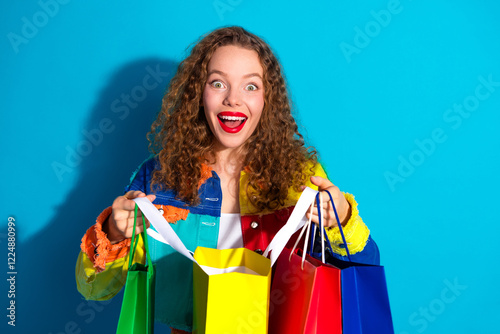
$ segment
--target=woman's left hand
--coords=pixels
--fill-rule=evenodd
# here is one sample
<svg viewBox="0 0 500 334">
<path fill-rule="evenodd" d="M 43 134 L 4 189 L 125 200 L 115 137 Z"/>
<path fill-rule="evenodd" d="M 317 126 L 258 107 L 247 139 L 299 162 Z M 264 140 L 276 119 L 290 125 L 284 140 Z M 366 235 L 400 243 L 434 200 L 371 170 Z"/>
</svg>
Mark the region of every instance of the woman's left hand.
<svg viewBox="0 0 500 334">
<path fill-rule="evenodd" d="M 325 227 L 337 226 L 337 223 L 334 210 L 329 196 L 326 190 L 328 190 L 332 196 L 340 221 L 343 226 L 347 223 L 351 215 L 351 210 L 349 202 L 345 198 L 337 186 L 327 179 L 317 176 L 311 177 L 311 182 L 318 187 L 323 203 L 322 220 Z M 318 210 L 317 205 L 319 205 L 315 201 L 312 214 L 312 222 L 319 224 Z M 311 213 L 310 208 L 307 212 L 306 216 L 309 220 Z"/>
</svg>

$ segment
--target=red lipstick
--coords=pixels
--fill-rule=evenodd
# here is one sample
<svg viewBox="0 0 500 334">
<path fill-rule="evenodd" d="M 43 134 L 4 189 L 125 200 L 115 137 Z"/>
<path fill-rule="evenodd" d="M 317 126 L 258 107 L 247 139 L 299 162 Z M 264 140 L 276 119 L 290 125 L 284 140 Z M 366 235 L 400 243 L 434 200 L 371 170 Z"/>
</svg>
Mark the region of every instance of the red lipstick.
<svg viewBox="0 0 500 334">
<path fill-rule="evenodd" d="M 225 132 L 233 134 L 238 132 L 242 130 L 246 122 L 247 116 L 241 112 L 237 112 L 223 111 L 217 115 L 218 120 L 221 127 Z"/>
</svg>

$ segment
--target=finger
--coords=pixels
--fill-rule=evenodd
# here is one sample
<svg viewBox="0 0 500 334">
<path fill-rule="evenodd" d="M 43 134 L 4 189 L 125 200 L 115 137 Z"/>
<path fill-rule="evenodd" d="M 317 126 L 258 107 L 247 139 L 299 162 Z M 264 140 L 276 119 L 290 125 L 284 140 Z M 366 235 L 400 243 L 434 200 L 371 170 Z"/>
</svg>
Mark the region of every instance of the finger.
<svg viewBox="0 0 500 334">
<path fill-rule="evenodd" d="M 119 203 L 119 207 L 121 210 L 125 210 L 128 211 L 128 215 L 133 217 L 136 203 L 131 199 L 125 198 L 127 197 L 121 197 L 124 199 Z"/>
<path fill-rule="evenodd" d="M 134 221 L 135 217 L 135 209 L 126 212 L 126 217 L 127 221 L 132 222 Z M 147 221 L 147 219 L 140 209 L 138 209 L 137 216 L 137 225 L 142 225 L 142 220 L 144 216 L 145 221 Z M 134 204 L 136 203 L 132 201 Z"/>
<path fill-rule="evenodd" d="M 136 222 L 136 226 L 140 226 L 142 229 L 143 223 L 143 216 L 146 227 L 146 229 L 150 227 L 150 222 L 142 212 L 141 210 L 138 210 L 137 220 Z M 133 221 L 135 215 L 135 211 L 133 212 L 131 212 L 131 217 Z"/>
<path fill-rule="evenodd" d="M 323 199 L 321 208 L 324 210 L 332 210 L 331 202 L 329 198 L 328 201 L 325 199 Z M 318 207 L 318 203 L 315 202 L 315 203 L 313 207 L 315 209 L 319 208 Z M 334 201 L 335 205 L 337 202 L 338 201 Z"/>
<path fill-rule="evenodd" d="M 143 226 L 142 224 L 143 218 L 144 216 L 144 221 L 147 229 L 148 227 L 149 229 L 150 224 L 149 220 L 145 217 L 139 209 L 139 211 L 137 219 L 137 225 L 139 226 Z"/>
<path fill-rule="evenodd" d="M 321 212 L 321 220 L 323 221 L 323 225 L 326 226 L 332 226 L 332 225 L 336 226 L 337 224 L 337 219 L 334 211 L 332 206 L 331 206 L 329 202 L 327 205 L 323 204 L 323 209 Z M 319 218 L 318 211 L 317 207 L 315 206 L 312 211 L 313 219 L 315 219 L 317 223 L 319 222 Z"/>
<path fill-rule="evenodd" d="M 308 212 L 307 214 L 306 212 L 306 218 L 311 220 L 311 222 L 317 225 L 319 225 L 319 218 L 317 214 L 312 213 Z"/>
<path fill-rule="evenodd" d="M 127 229 L 125 235 L 127 238 L 131 238 L 133 233 L 136 235 L 142 232 L 144 227 L 137 225 L 136 224 L 134 229 L 133 222 Z"/>
<path fill-rule="evenodd" d="M 341 194 L 337 187 L 335 186 L 333 186 L 328 188 L 323 191 L 320 191 L 320 195 L 323 202 L 325 203 L 325 202 L 329 203 L 331 200 L 332 198 L 336 204 L 339 199 L 340 199 L 339 194 Z M 329 192 L 330 194 L 330 195 L 328 194 Z M 331 194 L 331 198 L 330 196 Z"/>
<path fill-rule="evenodd" d="M 330 201 L 326 202 L 328 203 L 323 202 L 323 204 L 321 214 L 322 218 L 331 219 L 335 219 L 335 213 L 332 206 Z M 312 210 L 313 210 L 313 214 L 318 215 L 318 207 L 315 205 Z M 336 206 L 338 206 L 338 202 L 334 202 Z"/>
<path fill-rule="evenodd" d="M 127 199 L 133 199 L 139 197 L 146 197 L 146 194 L 141 191 L 137 190 L 133 191 L 130 191 L 128 192 L 123 196 Z"/>
<path fill-rule="evenodd" d="M 137 221 L 136 227 L 140 227 L 140 232 L 143 232 L 144 230 L 143 222 L 142 220 L 142 216 L 139 218 L 138 216 Z M 145 218 L 144 220 L 146 228 L 147 230 L 150 226 L 150 224 L 149 220 Z"/>
<path fill-rule="evenodd" d="M 312 176 L 310 179 L 312 184 L 316 185 L 320 191 L 328 188 L 334 186 L 334 184 L 329 180 L 322 177 L 316 176 Z"/>
<path fill-rule="evenodd" d="M 317 210 L 313 210 L 313 212 L 309 214 L 309 215 L 307 218 L 311 217 L 311 221 L 312 221 L 317 224 L 319 224 L 320 219 Z M 324 212 L 322 212 L 321 217 L 321 221 L 322 221 L 324 225 L 324 223 L 327 219 L 327 217 Z"/>
<path fill-rule="evenodd" d="M 147 195 L 140 191 L 130 191 L 121 197 L 124 201 L 120 202 L 120 207 L 122 210 L 133 211 L 135 210 L 135 203 L 133 199 L 141 197 L 147 197 L 145 196 Z M 149 196 L 153 196 L 153 201 L 156 196 L 154 195 L 149 195 Z"/>
<path fill-rule="evenodd" d="M 323 219 L 327 219 L 331 218 L 334 214 L 334 212 L 329 210 L 323 209 L 321 212 L 321 218 Z M 317 208 L 313 208 L 312 214 L 319 217 Z"/>
<path fill-rule="evenodd" d="M 310 205 L 312 206 L 314 210 L 317 210 L 319 206 L 320 207 L 324 210 L 326 207 L 327 209 L 328 202 L 327 202 L 324 200 L 318 201 L 320 200 L 315 200 L 313 204 Z M 321 205 L 323 206 L 320 206 Z"/>
<path fill-rule="evenodd" d="M 326 217 L 322 215 L 321 219 L 322 223 L 323 226 L 326 227 L 336 226 L 336 222 L 327 216 Z M 312 222 L 319 226 L 319 217 L 317 214 L 311 213 L 313 214 L 307 213 L 309 214 L 306 214 L 307 219 L 311 218 L 311 222 Z"/>
<path fill-rule="evenodd" d="M 142 219 L 141 221 L 141 224 L 137 224 L 135 229 L 135 233 L 138 234 L 142 233 L 144 230 L 142 223 Z"/>
<path fill-rule="evenodd" d="M 142 219 L 143 218 L 138 216 L 134 226 L 134 215 L 132 215 L 132 217 L 127 219 L 126 222 L 127 225 L 126 230 L 125 236 L 128 238 L 132 237 L 132 233 L 138 234 L 143 232 L 144 230 Z M 149 225 L 146 219 L 146 228 L 150 227 L 149 226 Z"/>
</svg>

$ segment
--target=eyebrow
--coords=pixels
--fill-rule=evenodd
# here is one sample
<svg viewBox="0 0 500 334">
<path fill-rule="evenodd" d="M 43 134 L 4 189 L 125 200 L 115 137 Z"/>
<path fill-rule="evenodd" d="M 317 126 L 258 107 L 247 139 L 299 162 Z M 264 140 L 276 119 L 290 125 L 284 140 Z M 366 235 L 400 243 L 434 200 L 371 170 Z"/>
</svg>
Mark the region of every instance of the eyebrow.
<svg viewBox="0 0 500 334">
<path fill-rule="evenodd" d="M 250 73 L 245 75 L 244 74 L 243 78 L 248 78 L 253 77 L 255 76 L 260 78 L 261 80 L 262 78 L 262 76 L 258 73 Z M 217 70 L 213 70 L 208 73 L 208 76 L 215 73 L 223 76 L 227 76 L 227 74 L 221 71 Z"/>
</svg>

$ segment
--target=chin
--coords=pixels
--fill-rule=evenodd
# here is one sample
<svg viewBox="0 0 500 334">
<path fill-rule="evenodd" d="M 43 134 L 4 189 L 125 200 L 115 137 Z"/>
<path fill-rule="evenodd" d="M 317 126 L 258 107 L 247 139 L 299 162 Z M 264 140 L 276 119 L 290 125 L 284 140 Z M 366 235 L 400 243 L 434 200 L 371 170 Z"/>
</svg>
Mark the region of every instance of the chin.
<svg viewBox="0 0 500 334">
<path fill-rule="evenodd" d="M 221 141 L 218 137 L 217 139 L 218 145 L 216 145 L 222 149 L 236 149 L 241 147 L 244 145 L 245 141 L 240 139 L 235 139 L 225 138 L 222 140 Z"/>
</svg>

